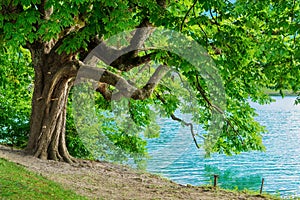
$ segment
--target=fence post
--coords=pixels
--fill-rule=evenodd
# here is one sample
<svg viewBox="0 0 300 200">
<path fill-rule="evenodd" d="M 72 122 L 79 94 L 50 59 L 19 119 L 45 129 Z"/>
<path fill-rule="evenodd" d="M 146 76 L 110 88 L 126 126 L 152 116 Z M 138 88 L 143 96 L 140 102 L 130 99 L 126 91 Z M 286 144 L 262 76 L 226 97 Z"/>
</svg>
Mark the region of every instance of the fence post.
<svg viewBox="0 0 300 200">
<path fill-rule="evenodd" d="M 216 187 L 217 185 L 217 180 L 219 176 L 215 174 L 214 175 L 214 185 L 212 186 Z"/>
<path fill-rule="evenodd" d="M 260 194 L 262 194 L 263 187 L 264 183 L 264 178 L 262 178 L 261 186 L 260 190 Z"/>
</svg>

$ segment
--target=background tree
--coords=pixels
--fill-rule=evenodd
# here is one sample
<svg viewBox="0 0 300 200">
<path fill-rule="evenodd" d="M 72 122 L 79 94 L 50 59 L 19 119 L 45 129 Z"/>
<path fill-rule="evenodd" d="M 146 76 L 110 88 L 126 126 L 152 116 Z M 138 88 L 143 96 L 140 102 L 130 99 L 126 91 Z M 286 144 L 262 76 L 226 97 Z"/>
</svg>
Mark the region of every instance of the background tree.
<svg viewBox="0 0 300 200">
<path fill-rule="evenodd" d="M 299 1 L 276 1 L 266 0 L 257 2 L 239 1 L 190 1 L 186 0 L 174 1 L 156 0 L 130 1 L 122 0 L 114 1 L 96 0 L 92 1 L 82 0 L 67 1 L 45 0 L 5 0 L 1 2 L 0 19 L 0 42 L 14 49 L 25 48 L 30 50 L 34 75 L 34 90 L 32 98 L 32 108 L 30 122 L 30 135 L 26 149 L 28 153 L 43 159 L 63 160 L 69 162 L 73 160 L 66 147 L 65 140 L 66 110 L 68 95 L 78 71 L 86 55 L 106 38 L 123 31 L 141 27 L 154 26 L 179 31 L 193 39 L 206 48 L 209 54 L 213 58 L 222 77 L 225 86 L 227 106 L 222 115 L 226 119 L 216 143 L 207 149 L 210 152 L 223 152 L 228 154 L 251 150 L 262 150 L 261 132 L 265 130 L 254 120 L 255 112 L 248 103 L 248 99 L 261 103 L 267 103 L 271 100 L 262 90 L 267 87 L 272 87 L 278 90 L 285 89 L 291 89 L 295 92 L 299 92 L 299 63 L 297 57 L 299 49 L 298 37 L 299 17 Z M 202 123 L 207 130 L 213 112 L 221 112 L 213 106 L 205 81 L 198 76 L 199 72 L 191 65 L 172 53 L 154 50 L 149 50 L 145 52 L 134 51 L 121 56 L 107 67 L 101 70 L 107 74 L 106 79 L 100 80 L 98 91 L 102 94 L 105 100 L 109 100 L 110 89 L 118 87 L 111 82 L 120 74 L 125 74 L 140 67 L 149 62 L 161 63 L 175 68 L 191 86 L 197 97 L 197 112 L 193 112 L 196 123 Z M 179 106 L 179 98 L 162 85 L 158 84 L 153 94 L 143 86 L 139 90 L 141 95 L 135 96 L 134 100 L 150 98 L 149 104 L 156 103 L 165 108 L 168 115 L 174 119 L 174 112 Z M 136 49 L 142 44 L 148 32 L 135 31 L 129 44 Z M 132 87 L 130 80 L 122 79 L 125 83 Z M 132 114 L 133 119 L 140 114 Z"/>
</svg>

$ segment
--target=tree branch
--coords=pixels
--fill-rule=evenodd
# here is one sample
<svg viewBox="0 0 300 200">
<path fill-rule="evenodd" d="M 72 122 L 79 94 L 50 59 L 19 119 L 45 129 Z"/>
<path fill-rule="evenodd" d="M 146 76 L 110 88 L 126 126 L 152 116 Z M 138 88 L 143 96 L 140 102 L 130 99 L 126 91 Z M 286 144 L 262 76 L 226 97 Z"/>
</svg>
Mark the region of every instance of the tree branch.
<svg viewBox="0 0 300 200">
<path fill-rule="evenodd" d="M 196 23 L 199 27 L 200 28 L 202 33 L 203 33 L 205 37 L 206 44 L 208 47 L 209 42 L 208 35 L 207 34 L 200 23 L 197 21 L 196 22 Z M 196 12 L 195 11 L 195 7 L 193 7 L 193 13 L 195 18 L 197 18 Z"/>
<path fill-rule="evenodd" d="M 234 127 L 234 126 L 230 120 L 226 118 L 224 111 L 219 107 L 211 102 L 206 95 L 204 90 L 201 86 L 199 82 L 199 78 L 197 74 L 196 76 L 196 83 L 197 81 L 196 86 L 197 90 L 201 93 L 200 94 L 208 105 L 208 108 L 212 110 L 212 109 L 216 111 L 221 114 L 226 122 L 232 129 L 237 136 L 238 137 L 239 137 L 243 144 L 243 139 L 239 133 Z"/>
<path fill-rule="evenodd" d="M 40 19 L 46 19 L 48 20 L 53 13 L 53 6 L 50 8 L 46 10 L 45 7 L 45 6 L 47 2 L 47 0 L 42 0 L 41 3 L 35 5 L 37 6 L 38 10 L 40 13 L 42 18 Z"/>
<path fill-rule="evenodd" d="M 182 31 L 183 25 L 187 17 L 190 12 L 194 7 L 196 4 L 198 0 L 195 0 L 193 4 L 189 9 L 185 15 L 180 26 L 180 31 Z"/>
<path fill-rule="evenodd" d="M 174 115 L 174 113 L 173 113 L 169 116 L 171 116 L 172 120 L 177 121 L 181 123 L 186 126 L 189 126 L 190 128 L 191 133 L 195 144 L 198 149 L 200 148 L 200 147 L 197 142 L 196 137 L 195 138 L 196 134 L 194 132 L 193 124 L 191 123 L 186 122 L 183 120 Z M 164 104 L 166 105 L 166 101 L 157 93 L 155 93 L 156 97 Z M 206 139 L 203 136 L 197 135 L 203 139 Z"/>
<path fill-rule="evenodd" d="M 217 20 L 213 15 L 211 8 L 209 10 L 210 15 L 212 19 L 212 24 L 216 24 L 216 25 L 220 26 L 220 25 Z M 217 15 L 217 11 L 215 11 L 216 13 Z"/>
<path fill-rule="evenodd" d="M 110 101 L 112 98 L 112 90 L 111 92 L 108 88 L 109 85 L 105 83 L 98 82 L 98 87 L 97 85 L 96 91 L 100 93 L 103 96 L 105 100 Z"/>
<path fill-rule="evenodd" d="M 150 61 L 151 61 L 152 54 L 153 55 L 155 55 L 155 53 L 151 53 L 146 55 L 138 57 L 140 56 L 138 56 L 130 58 L 127 57 L 127 54 L 126 54 L 122 56 L 111 64 L 110 66 L 111 66 L 121 71 L 125 71 L 125 72 L 129 71 L 134 68 Z"/>
<path fill-rule="evenodd" d="M 80 49 L 79 51 L 83 57 L 85 62 L 91 64 L 95 64 L 89 61 L 95 62 L 98 58 L 106 64 L 111 66 L 116 69 L 123 71 L 128 71 L 135 67 L 136 67 L 144 63 L 149 62 L 151 57 L 154 53 L 147 55 L 138 57 L 138 53 L 142 50 L 145 51 L 143 47 L 145 42 L 155 29 L 149 21 L 149 20 L 146 16 L 140 23 L 135 30 L 128 34 L 127 39 L 129 45 L 118 49 L 118 47 L 106 45 L 108 44 L 97 36 L 93 37 L 88 44 L 88 52 L 84 49 Z M 159 4 L 165 5 L 165 0 L 161 0 Z"/>
<path fill-rule="evenodd" d="M 78 74 L 77 80 L 84 79 L 88 79 L 99 82 L 104 83 L 115 87 L 119 90 L 116 94 L 111 95 L 106 91 L 98 85 L 96 89 L 108 97 L 112 97 L 112 99 L 119 99 L 122 97 L 131 98 L 137 100 L 142 100 L 150 97 L 153 91 L 162 78 L 163 78 L 169 69 L 167 66 L 161 65 L 157 68 L 143 88 L 140 89 L 136 87 L 128 81 L 122 77 L 107 70 L 108 69 L 101 68 L 91 67 L 81 63 L 82 66 Z"/>
<path fill-rule="evenodd" d="M 90 62 L 95 62 L 95 58 L 100 60 L 104 62 L 104 63 L 122 71 L 128 71 L 134 67 L 138 66 L 143 63 L 148 62 L 152 54 L 146 55 L 142 57 L 138 57 L 137 54 L 140 50 L 146 40 L 155 29 L 149 27 L 147 28 L 143 28 L 137 29 L 132 32 L 132 36 L 130 40 L 130 44 L 127 46 L 120 49 L 113 47 L 109 46 L 103 41 L 95 48 L 91 51 L 84 61 L 89 64 L 95 64 Z"/>
</svg>

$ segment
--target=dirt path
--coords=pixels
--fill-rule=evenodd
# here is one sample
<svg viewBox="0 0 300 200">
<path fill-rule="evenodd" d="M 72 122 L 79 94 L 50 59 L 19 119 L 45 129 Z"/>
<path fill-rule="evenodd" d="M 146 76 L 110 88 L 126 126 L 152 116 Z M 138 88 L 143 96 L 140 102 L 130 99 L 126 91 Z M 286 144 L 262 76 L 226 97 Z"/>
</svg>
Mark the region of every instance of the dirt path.
<svg viewBox="0 0 300 200">
<path fill-rule="evenodd" d="M 97 199 L 101 198 L 110 200 L 133 199 L 140 199 L 144 200 L 149 199 L 161 199 L 166 200 L 171 199 L 200 200 L 212 200 L 221 199 L 227 200 L 260 199 L 268 199 L 264 197 L 252 196 L 241 193 L 240 194 L 221 190 L 208 189 L 203 187 L 183 186 L 151 174 L 138 171 L 126 167 L 103 162 L 96 162 L 84 161 L 84 164 L 71 165 L 66 163 L 42 160 L 29 156 L 24 155 L 23 151 L 16 150 L 0 145 L 0 157 L 24 166 L 28 169 L 37 173 L 49 179 L 62 184 L 66 189 L 70 189 L 75 191 L 79 194 L 86 196 L 92 199 Z"/>
</svg>

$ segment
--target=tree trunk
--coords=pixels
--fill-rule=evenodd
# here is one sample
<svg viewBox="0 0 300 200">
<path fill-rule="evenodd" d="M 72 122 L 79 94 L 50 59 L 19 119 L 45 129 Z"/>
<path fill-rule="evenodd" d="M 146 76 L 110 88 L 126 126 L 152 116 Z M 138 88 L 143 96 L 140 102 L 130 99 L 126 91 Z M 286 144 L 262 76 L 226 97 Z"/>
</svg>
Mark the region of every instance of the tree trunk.
<svg viewBox="0 0 300 200">
<path fill-rule="evenodd" d="M 42 159 L 47 159 L 63 161 L 71 163 L 75 160 L 69 155 L 66 145 L 65 138 L 66 111 L 68 96 L 73 81 L 72 72 L 73 66 L 67 65 L 61 62 L 61 58 L 59 57 L 47 59 L 43 56 L 34 57 L 35 53 L 32 56 L 35 67 L 35 78 L 34 91 L 32 99 L 32 110 L 30 122 L 30 134 L 26 151 L 30 154 Z"/>
</svg>

